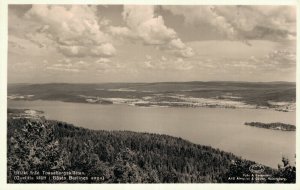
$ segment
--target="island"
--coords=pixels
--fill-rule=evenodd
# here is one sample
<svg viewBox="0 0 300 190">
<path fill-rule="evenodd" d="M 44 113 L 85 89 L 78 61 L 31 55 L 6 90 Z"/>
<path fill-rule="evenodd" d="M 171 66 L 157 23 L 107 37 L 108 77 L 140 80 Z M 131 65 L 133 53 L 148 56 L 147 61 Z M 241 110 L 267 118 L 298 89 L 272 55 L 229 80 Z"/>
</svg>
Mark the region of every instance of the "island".
<svg viewBox="0 0 300 190">
<path fill-rule="evenodd" d="M 255 127 L 267 129 L 277 130 L 286 131 L 294 131 L 296 130 L 296 126 L 294 125 L 277 122 L 275 123 L 270 123 L 254 122 L 245 122 L 245 125 L 252 126 L 250 127 Z"/>
</svg>

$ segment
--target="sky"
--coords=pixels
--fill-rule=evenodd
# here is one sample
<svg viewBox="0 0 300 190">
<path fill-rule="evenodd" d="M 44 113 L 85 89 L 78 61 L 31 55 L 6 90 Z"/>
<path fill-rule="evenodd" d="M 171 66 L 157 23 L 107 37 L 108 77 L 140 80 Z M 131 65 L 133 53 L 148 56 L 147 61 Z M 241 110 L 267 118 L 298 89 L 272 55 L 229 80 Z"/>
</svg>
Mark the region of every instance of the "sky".
<svg viewBox="0 0 300 190">
<path fill-rule="evenodd" d="M 125 82 L 197 81 L 248 81 L 252 82 L 281 81 L 296 81 L 296 6 L 215 6 L 199 5 L 195 6 L 125 5 L 9 5 L 8 20 L 8 83 L 50 83 L 55 82 L 78 83 Z"/>
</svg>

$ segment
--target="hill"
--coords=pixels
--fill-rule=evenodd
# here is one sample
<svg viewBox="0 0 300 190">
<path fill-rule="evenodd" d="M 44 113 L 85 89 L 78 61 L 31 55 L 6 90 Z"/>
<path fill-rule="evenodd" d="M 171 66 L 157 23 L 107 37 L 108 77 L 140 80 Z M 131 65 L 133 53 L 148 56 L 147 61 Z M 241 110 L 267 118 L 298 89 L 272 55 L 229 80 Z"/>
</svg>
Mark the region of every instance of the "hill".
<svg viewBox="0 0 300 190">
<path fill-rule="evenodd" d="M 93 84 L 73 84 L 61 83 L 39 84 L 14 84 L 8 85 L 8 98 L 16 100 L 55 100 L 69 102 L 96 103 L 105 104 L 120 103 L 126 103 L 139 106 L 166 106 L 211 107 L 240 108 L 272 108 L 278 111 L 288 111 L 295 110 L 296 90 L 296 84 L 285 82 L 271 82 L 267 83 L 251 82 L 223 82 L 219 81 L 211 82 L 171 82 L 149 83 L 115 83 Z"/>
<path fill-rule="evenodd" d="M 62 122 L 46 120 L 42 117 L 25 118 L 21 117 L 15 117 L 18 112 L 9 114 L 7 143 L 8 147 L 8 179 L 8 183 L 209 183 L 254 183 L 295 182 L 295 168 L 286 164 L 283 169 L 275 170 L 248 160 L 244 160 L 232 154 L 206 146 L 194 144 L 182 139 L 165 135 L 132 132 L 128 131 L 98 131 L 86 129 Z M 254 171 L 248 169 L 254 166 L 258 166 L 264 169 L 258 174 L 268 176 L 263 179 L 251 178 L 252 174 L 257 175 Z"/>
</svg>

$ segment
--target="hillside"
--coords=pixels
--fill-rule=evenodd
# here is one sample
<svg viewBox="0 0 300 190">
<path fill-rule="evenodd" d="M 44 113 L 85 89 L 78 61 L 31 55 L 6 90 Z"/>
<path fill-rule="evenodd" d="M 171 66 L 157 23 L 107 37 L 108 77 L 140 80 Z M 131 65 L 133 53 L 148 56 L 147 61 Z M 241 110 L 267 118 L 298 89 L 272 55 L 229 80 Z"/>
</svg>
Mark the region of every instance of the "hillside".
<svg viewBox="0 0 300 190">
<path fill-rule="evenodd" d="M 259 173 L 270 177 L 263 180 L 259 180 L 254 178 L 249 178 L 253 173 L 249 170 L 255 163 L 251 161 L 244 160 L 232 154 L 206 146 L 198 145 L 194 144 L 182 139 L 165 135 L 132 132 L 128 131 L 98 131 L 86 129 L 62 122 L 45 120 L 43 117 L 36 117 L 28 118 L 20 117 L 20 111 L 15 111 L 8 114 L 8 177 L 7 181 L 10 183 L 204 183 L 213 182 L 222 183 L 287 182 L 295 182 L 295 167 L 290 167 L 287 163 L 283 170 L 275 170 L 262 165 L 263 171 Z M 277 178 L 271 179 L 275 177 L 285 176 L 283 181 Z M 286 173 L 286 167 L 290 169 Z"/>
<path fill-rule="evenodd" d="M 55 100 L 67 102 L 73 102 L 92 103 L 105 104 L 122 103 L 139 106 L 161 106 L 184 107 L 210 107 L 233 108 L 271 108 L 280 111 L 295 111 L 296 87 L 295 83 L 281 82 L 269 82 L 264 83 L 246 82 L 198 82 L 171 82 L 149 83 L 121 83 L 87 84 L 73 84 L 61 83 L 39 84 L 12 84 L 8 85 L 8 99 L 17 100 Z"/>
</svg>

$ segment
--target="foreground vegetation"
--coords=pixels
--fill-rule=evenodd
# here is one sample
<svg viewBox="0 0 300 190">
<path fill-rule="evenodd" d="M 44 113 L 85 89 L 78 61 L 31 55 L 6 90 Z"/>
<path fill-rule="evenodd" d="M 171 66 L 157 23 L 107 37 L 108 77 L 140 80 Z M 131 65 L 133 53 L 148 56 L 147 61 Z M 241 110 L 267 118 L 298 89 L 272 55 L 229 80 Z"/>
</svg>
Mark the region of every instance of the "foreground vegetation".
<svg viewBox="0 0 300 190">
<path fill-rule="evenodd" d="M 214 182 L 221 183 L 271 183 L 278 182 L 295 183 L 295 167 L 289 165 L 288 159 L 284 161 L 285 165 L 277 170 L 262 166 L 263 170 L 258 174 L 268 176 L 262 180 L 252 177 L 253 171 L 249 170 L 255 163 L 251 161 L 244 160 L 232 154 L 205 146 L 197 145 L 182 139 L 164 135 L 123 131 L 98 131 L 81 128 L 62 122 L 45 120 L 41 117 L 25 118 L 13 116 L 20 113 L 16 112 L 8 114 L 8 169 L 7 174 L 9 183 L 197 183 Z"/>
</svg>

